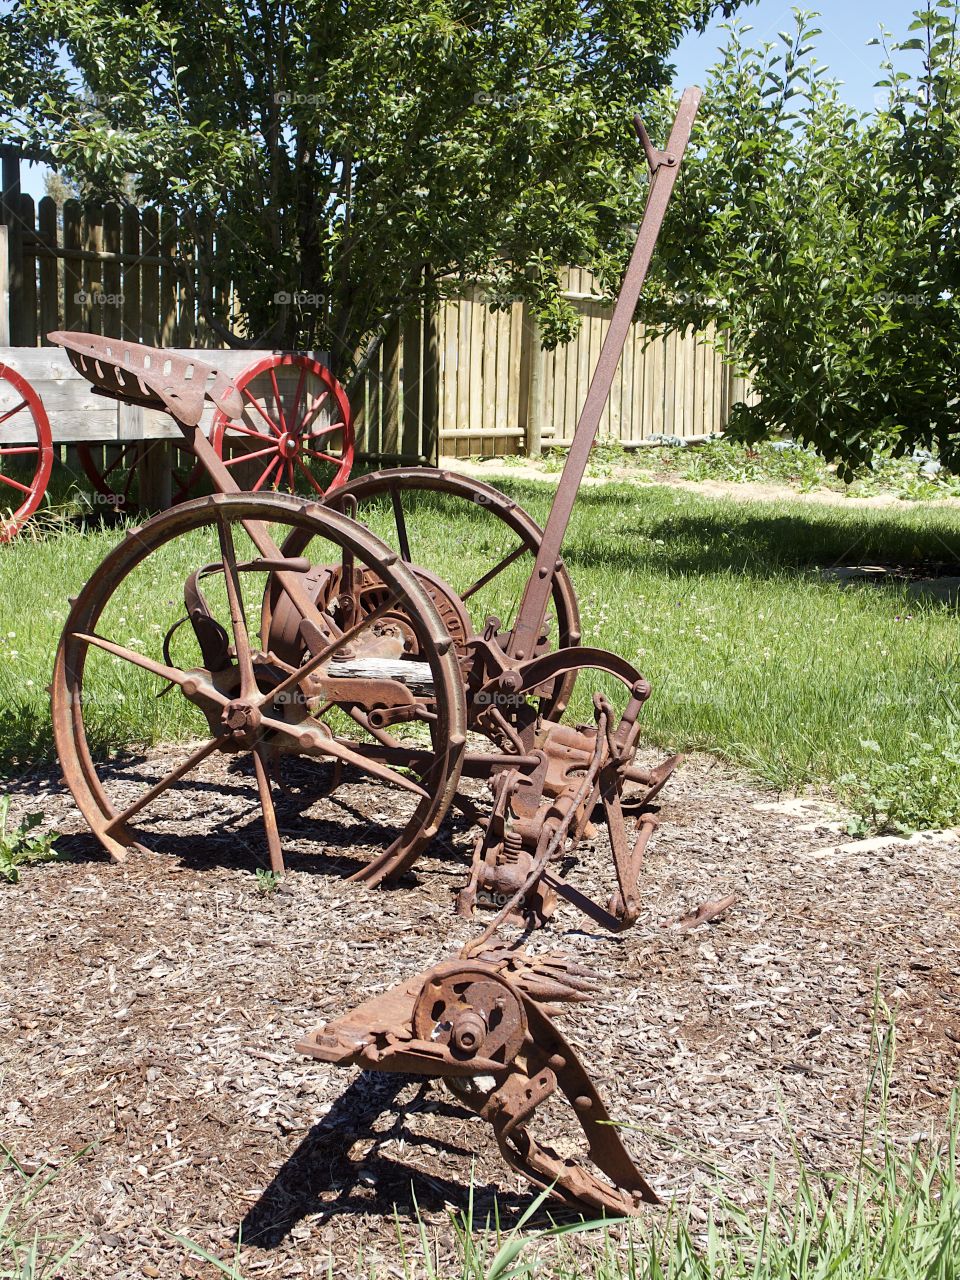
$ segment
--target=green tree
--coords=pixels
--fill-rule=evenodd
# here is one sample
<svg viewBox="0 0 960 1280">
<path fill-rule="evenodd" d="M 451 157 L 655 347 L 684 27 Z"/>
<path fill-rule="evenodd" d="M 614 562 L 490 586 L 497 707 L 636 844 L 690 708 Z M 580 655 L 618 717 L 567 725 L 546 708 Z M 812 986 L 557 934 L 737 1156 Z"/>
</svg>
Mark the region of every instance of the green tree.
<svg viewBox="0 0 960 1280">
<path fill-rule="evenodd" d="M 907 41 L 886 44 L 881 85 L 888 100 L 871 115 L 854 112 L 843 103 L 841 88 L 817 60 L 815 15 L 797 12 L 795 28 L 759 48 L 750 48 L 745 27 L 734 24 L 721 61 L 708 81 L 699 130 L 659 256 L 659 285 L 646 304 L 647 317 L 668 326 L 716 323 L 724 344 L 751 377 L 759 402 L 737 405 L 730 430 L 749 442 L 786 432 L 836 461 L 847 477 L 881 451 L 935 450 L 955 470 L 960 462 L 960 292 L 957 279 L 958 161 L 960 154 L 960 57 L 957 0 L 938 0 L 915 16 Z"/>
<path fill-rule="evenodd" d="M 532 301 L 550 342 L 569 334 L 574 318 L 559 296 L 559 271 L 570 262 L 594 266 L 605 279 L 617 274 L 622 259 L 625 211 L 635 209 L 643 181 L 630 114 L 669 81 L 668 56 L 685 30 L 736 8 L 740 0 L 417 0 L 164 0 L 24 0 L 0 23 L 0 51 L 7 119 L 1 133 L 49 151 L 70 176 L 103 194 L 123 193 L 124 173 L 135 172 L 138 199 L 172 205 L 187 222 L 200 248 L 197 268 L 182 266 L 210 321 L 223 330 L 223 317 L 213 314 L 214 287 L 231 282 L 238 291 L 246 332 L 275 343 L 326 346 L 342 373 L 391 318 L 434 298 L 454 280 L 481 282 L 502 305 L 519 296 Z"/>
</svg>

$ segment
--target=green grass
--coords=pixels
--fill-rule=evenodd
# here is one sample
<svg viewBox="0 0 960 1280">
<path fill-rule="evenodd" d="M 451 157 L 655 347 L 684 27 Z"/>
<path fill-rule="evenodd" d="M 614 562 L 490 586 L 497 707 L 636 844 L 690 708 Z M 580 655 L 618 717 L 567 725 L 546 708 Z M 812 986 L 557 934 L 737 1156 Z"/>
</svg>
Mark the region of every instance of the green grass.
<svg viewBox="0 0 960 1280">
<path fill-rule="evenodd" d="M 877 457 L 872 467 L 860 470 L 849 484 L 837 478 L 836 469 L 809 448 L 769 441 L 749 446 L 725 439 L 711 439 L 691 445 L 665 445 L 626 450 L 618 439 L 601 437 L 592 449 L 587 473 L 595 476 L 632 475 L 639 479 L 744 482 L 786 486 L 803 493 L 822 489 L 852 497 L 883 496 L 926 501 L 960 496 L 960 477 L 936 466 L 930 458 L 894 458 L 886 454 Z M 561 471 L 567 450 L 546 449 L 541 464 L 546 471 Z M 517 455 L 494 460 L 498 463 L 524 465 L 526 459 Z"/>
<path fill-rule="evenodd" d="M 56 1277 L 77 1273 L 71 1261 L 86 1240 L 65 1241 L 45 1230 L 43 1223 L 43 1192 L 58 1175 L 58 1170 L 42 1168 L 32 1173 L 27 1172 L 10 1150 L 0 1143 L 0 1177 L 8 1189 L 6 1196 L 0 1196 L 0 1280 L 52 1280 Z"/>
<path fill-rule="evenodd" d="M 933 505 L 866 510 L 789 501 L 757 503 L 710 499 L 674 489 L 611 484 L 582 490 L 564 551 L 581 601 L 585 642 L 605 646 L 640 666 L 655 688 L 643 716 L 648 740 L 672 749 L 713 751 L 746 767 L 781 789 L 811 784 L 833 786 L 862 814 L 864 828 L 938 826 L 960 822 L 960 637 L 956 607 L 910 599 L 904 583 L 841 588 L 820 573 L 837 564 L 884 563 L 919 572 L 960 563 L 960 512 Z M 121 536 L 117 529 L 54 532 L 0 547 L 0 750 L 7 770 L 19 770 L 49 757 L 51 746 L 46 693 L 56 641 L 71 595 Z M 421 502 L 411 526 L 414 557 L 461 587 L 478 575 L 509 542 L 482 507 Z M 197 714 L 172 695 L 158 700 L 149 684 L 121 701 L 115 665 L 103 655 L 89 710 L 95 738 L 103 748 L 185 736 L 197 730 Z M 137 639 L 158 657 L 162 633 L 182 612 L 182 579 L 216 550 L 179 541 L 115 609 L 119 640 Z M 526 570 L 522 561 L 501 580 L 499 592 L 477 600 L 480 620 L 487 609 L 508 617 L 518 598 Z M 542 520 L 549 505 L 550 487 L 516 479 L 503 486 Z M 590 718 L 591 680 L 583 676 L 572 709 L 573 717 Z M 371 526 L 387 535 L 390 515 L 377 509 L 368 515 Z"/>
</svg>

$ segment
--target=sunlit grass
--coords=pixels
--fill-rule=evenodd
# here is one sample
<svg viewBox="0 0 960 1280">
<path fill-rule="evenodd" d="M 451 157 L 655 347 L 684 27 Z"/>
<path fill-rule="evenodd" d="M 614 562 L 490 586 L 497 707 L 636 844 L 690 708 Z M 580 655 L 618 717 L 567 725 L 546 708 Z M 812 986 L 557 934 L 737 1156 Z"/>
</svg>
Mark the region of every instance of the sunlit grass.
<svg viewBox="0 0 960 1280">
<path fill-rule="evenodd" d="M 838 787 L 872 825 L 943 825 L 960 821 L 960 653 L 957 606 L 913 598 L 905 585 L 841 587 L 821 572 L 835 565 L 879 563 L 903 567 L 960 565 L 960 515 L 948 508 L 914 506 L 882 511 L 810 506 L 794 501 L 752 504 L 704 498 L 665 488 L 610 485 L 582 490 L 564 550 L 580 601 L 585 642 L 604 646 L 634 662 L 653 683 L 654 693 L 643 714 L 647 740 L 672 749 L 713 751 L 746 766 L 765 781 L 784 788 L 815 784 Z M 57 533 L 0 547 L 0 734 L 6 767 L 19 770 L 50 755 L 46 686 L 68 600 L 122 535 L 117 529 Z M 462 589 L 514 543 L 483 507 L 423 500 L 409 523 L 414 558 Z M 148 680 L 133 705 L 116 701 L 108 663 L 100 663 L 99 683 L 91 685 L 95 738 L 102 747 L 186 737 L 197 731 L 196 714 L 174 695 L 157 700 Z M 161 552 L 142 591 L 124 604 L 122 628 L 158 656 L 163 632 L 181 613 L 185 576 L 216 553 L 179 538 Z M 472 601 L 475 625 L 492 611 L 507 620 L 519 599 L 530 560 L 526 557 Z M 549 505 L 550 487 L 517 480 L 503 486 L 542 521 Z M 581 678 L 570 715 L 590 719 L 592 681 Z M 366 512 L 372 528 L 390 540 L 395 536 L 388 507 Z M 260 600 L 247 601 L 254 616 Z"/>
</svg>

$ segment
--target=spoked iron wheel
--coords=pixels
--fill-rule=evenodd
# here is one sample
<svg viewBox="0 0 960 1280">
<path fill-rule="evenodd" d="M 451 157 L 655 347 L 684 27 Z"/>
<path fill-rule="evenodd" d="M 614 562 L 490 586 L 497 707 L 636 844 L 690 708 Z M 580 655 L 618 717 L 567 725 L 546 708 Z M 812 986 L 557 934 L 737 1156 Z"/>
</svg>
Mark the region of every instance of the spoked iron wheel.
<svg viewBox="0 0 960 1280">
<path fill-rule="evenodd" d="M 133 441 L 120 445 L 93 446 L 84 444 L 76 445 L 76 455 L 84 473 L 103 504 L 121 514 L 132 515 L 139 510 L 139 477 L 147 452 L 164 447 L 162 441 Z M 191 452 L 172 444 L 171 487 L 171 503 L 176 504 L 186 500 L 196 488 L 204 473 Z"/>
<path fill-rule="evenodd" d="M 496 616 L 505 632 L 510 627 L 542 537 L 542 529 L 523 508 L 492 486 L 459 474 L 423 468 L 397 468 L 360 476 L 327 497 L 326 506 L 352 512 L 400 554 L 432 597 L 458 647 L 470 631 L 480 634 L 488 617 Z M 553 571 L 551 609 L 547 620 L 550 650 L 579 644 L 581 632 L 576 594 L 565 565 Z M 568 671 L 539 702 L 543 715 L 558 719 L 567 705 L 577 674 Z M 295 620 L 281 603 L 271 634 L 271 643 L 296 646 Z M 315 556 L 298 532 L 285 547 L 285 554 Z"/>
<path fill-rule="evenodd" d="M 243 418 L 231 421 L 218 411 L 213 422 L 210 442 L 243 489 L 255 492 L 270 489 L 319 497 L 344 484 L 350 475 L 354 456 L 354 438 L 350 406 L 345 391 L 325 366 L 304 354 L 270 355 L 247 368 L 235 382 L 244 400 Z"/>
<path fill-rule="evenodd" d="M 18 372 L 0 363 L 0 543 L 11 540 L 41 503 L 51 473 L 53 453 L 50 425 L 41 401 L 32 387 Z"/>
<path fill-rule="evenodd" d="M 345 872 L 372 883 L 405 869 L 436 832 L 456 789 L 465 737 L 465 708 L 457 658 L 435 607 L 410 570 L 372 534 L 339 513 L 283 495 L 240 494 L 194 500 L 168 510 L 128 535 L 97 569 L 71 609 L 57 654 L 52 691 L 53 726 L 58 755 L 73 796 L 95 834 L 113 857 L 122 859 L 127 848 L 246 842 L 255 811 L 252 842 L 280 872 L 285 840 L 302 853 L 305 841 L 318 839 L 342 852 Z M 345 588 L 323 604 L 304 625 L 311 642 L 301 667 L 269 654 L 256 622 L 262 598 L 280 583 L 300 582 L 309 566 L 263 555 L 264 533 L 278 543 L 297 534 L 310 542 L 339 582 L 355 575 L 379 595 L 379 606 L 361 615 Z M 126 723 L 139 716 L 140 744 L 124 758 L 106 759 L 105 746 L 116 741 L 116 709 L 122 705 Z M 173 739 L 181 744 L 145 753 L 142 744 Z M 359 663 L 368 669 L 367 684 L 349 679 Z"/>
</svg>

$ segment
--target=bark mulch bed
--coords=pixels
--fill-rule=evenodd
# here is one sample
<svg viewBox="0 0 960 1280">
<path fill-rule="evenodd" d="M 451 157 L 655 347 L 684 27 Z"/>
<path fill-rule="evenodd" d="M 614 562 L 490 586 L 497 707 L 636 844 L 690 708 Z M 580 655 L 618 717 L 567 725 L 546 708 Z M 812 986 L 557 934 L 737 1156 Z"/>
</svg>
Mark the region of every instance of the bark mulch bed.
<svg viewBox="0 0 960 1280">
<path fill-rule="evenodd" d="M 460 819 L 401 888 L 354 892 L 339 876 L 377 842 L 377 789 L 350 783 L 305 816 L 291 816 L 290 875 L 277 891 L 264 894 L 253 872 L 264 854 L 248 776 L 223 772 L 203 793 L 184 785 L 153 823 L 158 850 L 114 867 L 100 854 L 54 775 L 29 777 L 8 787 L 21 811 L 42 807 L 70 860 L 27 869 L 19 886 L 0 887 L 0 1137 L 27 1169 L 59 1169 L 36 1203 L 40 1230 L 70 1239 L 85 1236 L 75 1273 L 91 1279 L 214 1275 L 171 1237 L 176 1232 L 230 1258 L 240 1230 L 244 1275 L 289 1278 L 360 1272 L 375 1259 L 398 1265 L 397 1231 L 417 1255 L 414 1199 L 442 1253 L 453 1246 L 448 1211 L 465 1209 L 473 1169 L 476 1220 L 483 1223 L 496 1200 L 507 1228 L 530 1203 L 532 1191 L 502 1164 L 489 1130 L 436 1085 L 339 1069 L 297 1056 L 292 1047 L 302 1033 L 454 951 L 478 928 L 451 911 L 471 833 Z M 617 1118 L 636 1126 L 629 1140 L 642 1169 L 665 1199 L 677 1198 L 697 1226 L 721 1193 L 749 1208 L 762 1206 L 771 1160 L 782 1192 L 790 1194 L 799 1157 L 815 1172 L 851 1169 L 862 1140 L 865 1092 L 876 1057 L 877 1000 L 896 1014 L 896 1057 L 889 1097 L 891 1136 L 904 1145 L 941 1128 L 960 1065 L 960 843 L 950 834 L 900 841 L 844 843 L 828 805 L 782 800 L 709 759 L 693 759 L 674 777 L 662 799 L 663 827 L 649 847 L 644 917 L 625 937 L 603 936 L 567 906 L 534 946 L 566 950 L 607 978 L 593 1003 L 573 1007 L 563 1020 Z M 663 926 L 704 902 L 730 894 L 738 899 L 716 922 L 685 931 Z M 578 1149 L 571 1109 L 551 1102 L 552 1139 L 565 1154 Z M 604 850 L 601 844 L 586 859 L 580 884 L 601 883 Z M 201 801 L 204 821 L 181 820 L 190 799 Z M 350 848 L 336 841 L 346 821 Z"/>
</svg>

